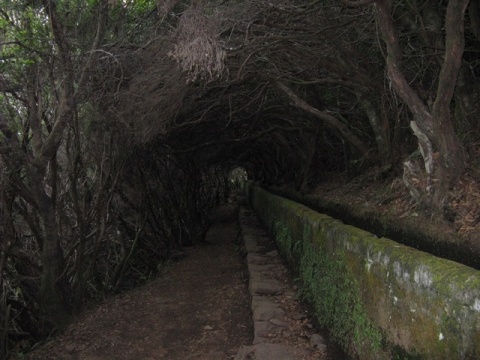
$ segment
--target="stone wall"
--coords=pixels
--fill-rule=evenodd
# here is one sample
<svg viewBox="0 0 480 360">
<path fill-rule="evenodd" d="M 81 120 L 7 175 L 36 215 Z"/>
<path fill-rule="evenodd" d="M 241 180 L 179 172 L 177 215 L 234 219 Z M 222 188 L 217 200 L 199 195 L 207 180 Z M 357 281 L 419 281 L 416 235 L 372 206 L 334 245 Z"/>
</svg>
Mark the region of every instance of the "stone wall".
<svg viewBox="0 0 480 360">
<path fill-rule="evenodd" d="M 480 359 L 480 271 L 451 261 L 439 258 L 353 227 L 287 199 L 272 194 L 248 182 L 245 189 L 253 207 L 276 240 L 281 253 L 298 273 L 302 284 L 300 290 L 313 306 L 319 323 L 330 330 L 333 338 L 343 346 L 345 350 L 361 359 Z"/>
<path fill-rule="evenodd" d="M 420 218 L 408 216 L 400 218 L 392 214 L 379 212 L 375 209 L 365 205 L 339 203 L 323 199 L 313 195 L 305 195 L 288 188 L 268 187 L 269 192 L 302 204 L 316 211 L 327 214 L 348 224 L 359 227 L 375 234 L 380 237 L 386 237 L 401 243 L 443 258 L 452 260 L 480 270 L 480 244 L 470 244 L 470 249 L 450 240 L 450 235 L 439 230 L 433 233 L 431 228 L 426 231 L 421 227 L 415 226 Z"/>
</svg>

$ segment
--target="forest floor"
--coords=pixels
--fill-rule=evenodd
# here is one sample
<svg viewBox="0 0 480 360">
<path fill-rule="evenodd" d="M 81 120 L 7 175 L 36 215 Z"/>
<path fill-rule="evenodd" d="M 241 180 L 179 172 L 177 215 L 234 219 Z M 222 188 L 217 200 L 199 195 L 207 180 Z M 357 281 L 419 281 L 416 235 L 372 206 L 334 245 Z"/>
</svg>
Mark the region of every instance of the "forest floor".
<svg viewBox="0 0 480 360">
<path fill-rule="evenodd" d="M 237 221 L 238 211 L 231 205 L 226 205 L 216 213 L 204 244 L 186 248 L 186 257 L 172 264 L 165 273 L 143 286 L 106 300 L 98 306 L 85 312 L 63 332 L 27 355 L 11 359 L 48 360 L 151 360 L 155 359 L 180 360 L 214 360 L 233 359 L 242 345 L 250 345 L 253 340 L 253 324 L 242 247 L 238 242 L 239 227 Z M 308 342 L 307 333 L 315 330 L 310 319 L 305 316 L 296 322 L 289 339 L 295 336 L 299 337 L 298 342 Z M 300 313 L 307 314 L 307 309 L 297 298 L 295 304 L 286 306 L 287 316 Z M 323 354 L 321 359 L 338 359 L 338 348 L 329 345 L 328 352 Z M 286 272 L 284 282 L 294 287 L 292 277 Z M 320 332 L 327 338 L 328 334 Z M 304 359 L 314 359 L 310 356 Z"/>
<path fill-rule="evenodd" d="M 352 178 L 343 173 L 325 174 L 325 180 L 320 183 L 310 195 L 314 196 L 340 204 L 346 204 L 352 207 L 366 207 L 370 210 L 377 213 L 387 215 L 392 222 L 402 220 L 402 222 L 432 236 L 432 238 L 438 237 L 457 244 L 471 252 L 480 254 L 480 179 L 467 173 L 460 177 L 455 186 L 448 194 L 449 199 L 444 218 L 439 218 L 427 215 L 413 200 L 402 180 L 401 176 L 383 178 L 380 169 L 372 168 L 360 175 Z"/>
</svg>

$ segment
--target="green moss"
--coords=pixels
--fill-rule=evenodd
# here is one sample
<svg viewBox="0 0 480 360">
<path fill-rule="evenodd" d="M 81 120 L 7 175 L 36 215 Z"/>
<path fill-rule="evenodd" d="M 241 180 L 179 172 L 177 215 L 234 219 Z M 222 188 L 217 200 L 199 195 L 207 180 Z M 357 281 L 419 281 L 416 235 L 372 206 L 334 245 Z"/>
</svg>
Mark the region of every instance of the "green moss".
<svg viewBox="0 0 480 360">
<path fill-rule="evenodd" d="M 391 352 L 392 356 L 392 360 L 420 360 L 423 358 L 420 356 L 407 353 L 404 349 L 398 346 L 392 346 Z"/>
<path fill-rule="evenodd" d="M 380 333 L 373 325 L 365 312 L 359 295 L 360 291 L 358 284 L 352 276 L 346 276 L 345 254 L 338 254 L 334 259 L 327 255 L 321 247 L 311 242 L 304 242 L 299 267 L 299 274 L 302 281 L 302 294 L 314 307 L 316 316 L 320 324 L 330 330 L 332 337 L 347 351 L 353 343 L 356 348 L 367 352 L 379 349 L 382 337 Z M 305 231 L 305 238 L 309 237 L 311 231 Z"/>
<path fill-rule="evenodd" d="M 292 242 L 291 237 L 289 233 L 288 227 L 281 223 L 277 221 L 274 225 L 274 232 L 277 244 L 279 248 L 280 252 L 283 257 L 287 259 L 291 257 L 291 252 Z"/>
<path fill-rule="evenodd" d="M 379 239 L 367 232 L 344 224 L 325 215 L 319 214 L 303 206 L 270 194 L 256 186 L 251 190 L 255 208 L 265 223 L 275 235 L 281 253 L 299 274 L 302 295 L 313 305 L 319 322 L 331 331 L 332 337 L 348 351 L 362 359 L 418 359 L 427 357 L 432 359 L 453 358 L 480 359 L 480 322 L 478 312 L 480 297 L 480 277 L 478 271 L 453 262 L 440 259 L 384 238 Z"/>
</svg>

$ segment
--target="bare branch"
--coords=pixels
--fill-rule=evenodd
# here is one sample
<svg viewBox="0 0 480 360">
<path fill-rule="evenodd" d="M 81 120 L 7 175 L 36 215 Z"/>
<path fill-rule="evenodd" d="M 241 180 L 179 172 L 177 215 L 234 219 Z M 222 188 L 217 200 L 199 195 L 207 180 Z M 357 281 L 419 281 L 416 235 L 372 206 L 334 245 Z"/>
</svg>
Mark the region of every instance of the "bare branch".
<svg viewBox="0 0 480 360">
<path fill-rule="evenodd" d="M 465 12 L 470 0 L 449 0 L 446 15 L 446 48 L 445 55 L 440 74 L 439 82 L 437 90 L 437 95 L 433 107 L 433 116 L 440 115 L 447 112 L 454 93 L 459 71 L 461 66 L 465 43 L 464 34 L 464 20 Z"/>
<path fill-rule="evenodd" d="M 100 5 L 99 15 L 97 23 L 97 29 L 95 37 L 93 41 L 90 53 L 86 63 L 83 68 L 77 88 L 76 94 L 83 90 L 84 83 L 86 82 L 87 76 L 91 66 L 92 66 L 94 53 L 99 49 L 101 42 L 103 38 L 105 25 L 107 16 L 108 4 L 106 0 L 101 0 Z"/>
<path fill-rule="evenodd" d="M 221 33 L 220 28 L 221 20 L 219 16 L 208 16 L 204 15 L 204 10 L 202 6 L 192 5 L 182 16 L 177 31 L 177 40 L 172 51 L 168 55 L 177 61 L 183 70 L 189 74 L 189 80 L 193 81 L 198 78 L 206 80 L 212 80 L 221 77 L 225 69 L 224 62 L 226 57 L 226 53 L 219 39 Z"/>
<path fill-rule="evenodd" d="M 275 84 L 278 88 L 288 96 L 292 102 L 293 105 L 298 107 L 314 115 L 323 120 L 342 134 L 342 136 L 356 148 L 359 150 L 362 156 L 367 156 L 368 152 L 368 148 L 363 141 L 350 131 L 347 126 L 331 115 L 325 112 L 319 110 L 313 107 L 307 103 L 297 95 L 289 88 L 285 85 L 277 81 Z"/>
<path fill-rule="evenodd" d="M 359 7 L 368 5 L 376 2 L 376 0 L 352 0 L 354 1 L 348 0 L 342 0 L 342 2 L 346 5 L 350 7 Z"/>
<path fill-rule="evenodd" d="M 60 89 L 60 95 L 59 112 L 53 125 L 52 130 L 42 146 L 39 156 L 44 160 L 50 160 L 55 154 L 62 139 L 63 132 L 68 122 L 72 118 L 75 104 L 73 81 L 74 82 L 72 74 L 73 70 L 70 48 L 63 24 L 56 11 L 56 4 L 51 0 L 43 0 L 43 4 L 47 10 L 49 17 L 53 35 L 59 52 L 63 74 L 65 78 Z"/>
</svg>

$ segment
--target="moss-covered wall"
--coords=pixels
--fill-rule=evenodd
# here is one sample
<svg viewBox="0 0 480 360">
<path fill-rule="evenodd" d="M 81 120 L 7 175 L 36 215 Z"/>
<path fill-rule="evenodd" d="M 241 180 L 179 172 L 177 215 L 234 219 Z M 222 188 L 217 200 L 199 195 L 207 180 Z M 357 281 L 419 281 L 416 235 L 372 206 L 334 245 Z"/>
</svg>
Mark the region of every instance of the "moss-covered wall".
<svg viewBox="0 0 480 360">
<path fill-rule="evenodd" d="M 448 234 L 442 233 L 440 229 L 433 234 L 430 228 L 428 233 L 415 226 L 418 218 L 411 218 L 407 217 L 400 219 L 393 214 L 380 213 L 366 206 L 361 206 L 350 204 L 342 204 L 326 200 L 313 195 L 304 195 L 296 191 L 287 188 L 269 187 L 267 190 L 272 193 L 297 202 L 319 212 L 327 214 L 351 225 L 360 227 L 375 234 L 380 237 L 387 237 L 406 245 L 428 252 L 437 256 L 455 261 L 480 270 L 480 244 L 472 244 L 471 252 L 459 243 L 450 240 Z"/>
<path fill-rule="evenodd" d="M 319 322 L 330 329 L 333 337 L 350 353 L 362 359 L 480 359 L 480 271 L 399 244 L 385 238 L 378 238 L 370 233 L 348 225 L 292 201 L 274 195 L 253 184 L 246 184 L 246 191 L 255 210 L 275 238 L 283 255 L 298 273 L 302 283 L 301 293 L 313 304 Z"/>
</svg>

